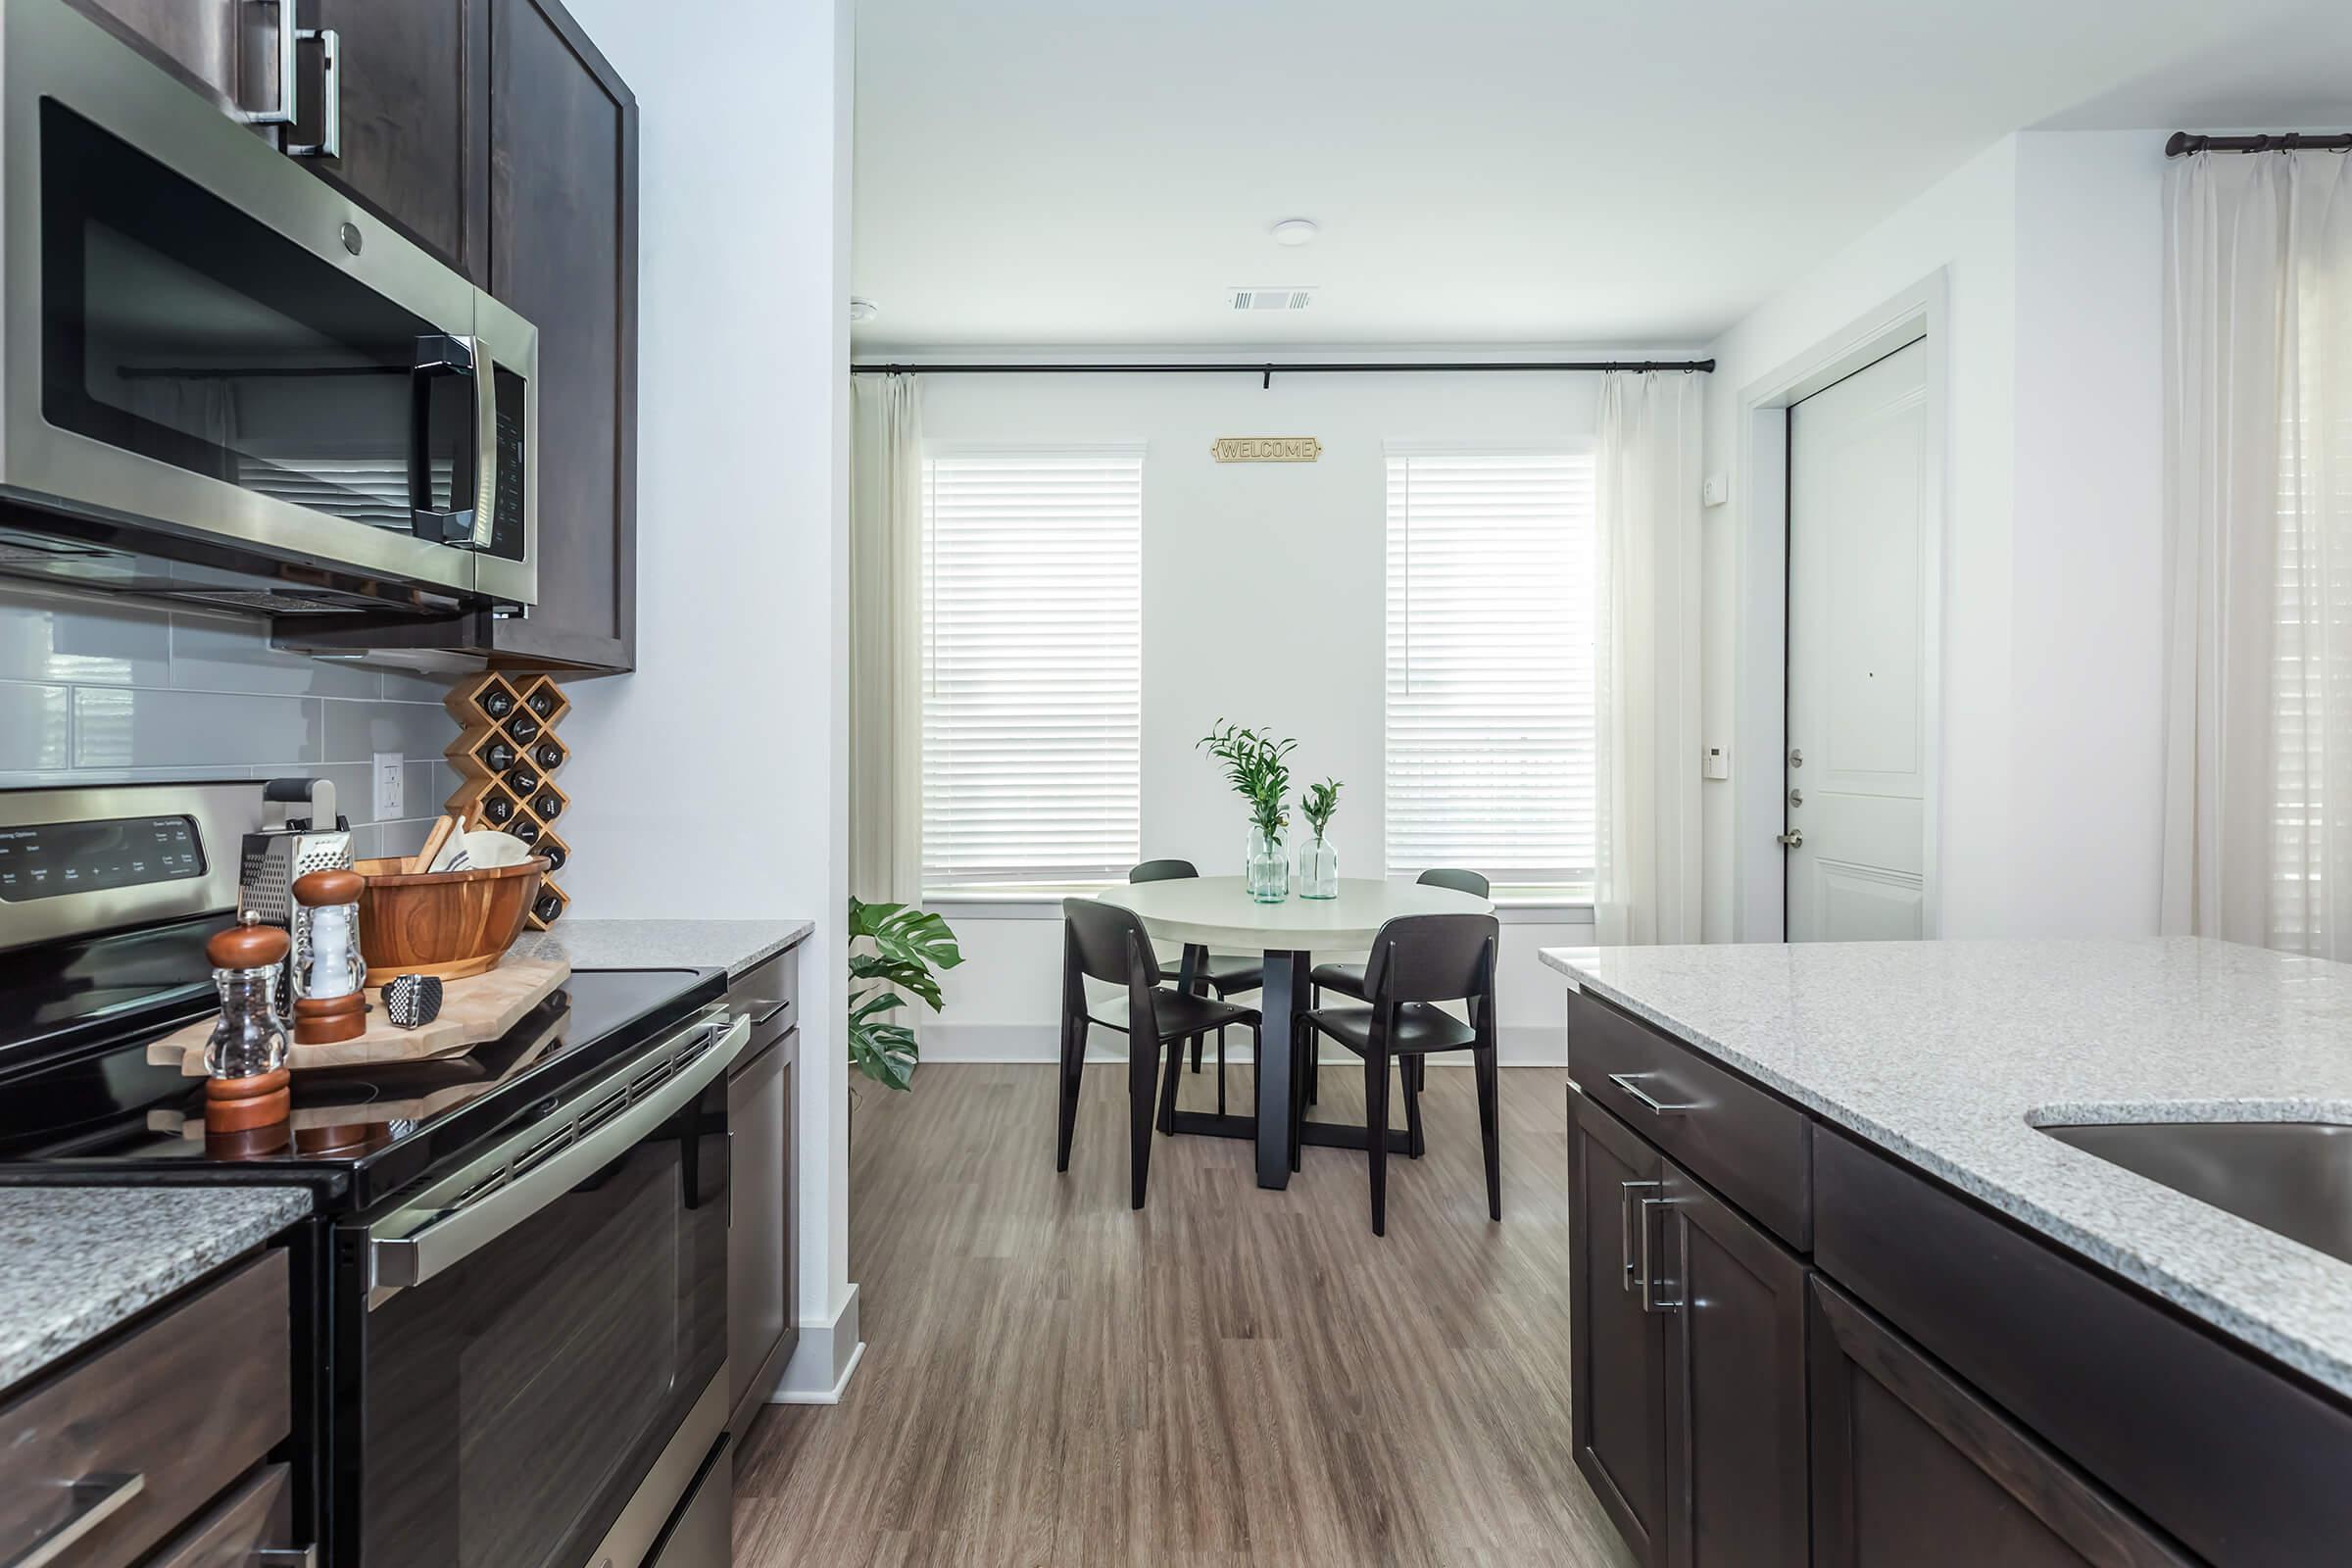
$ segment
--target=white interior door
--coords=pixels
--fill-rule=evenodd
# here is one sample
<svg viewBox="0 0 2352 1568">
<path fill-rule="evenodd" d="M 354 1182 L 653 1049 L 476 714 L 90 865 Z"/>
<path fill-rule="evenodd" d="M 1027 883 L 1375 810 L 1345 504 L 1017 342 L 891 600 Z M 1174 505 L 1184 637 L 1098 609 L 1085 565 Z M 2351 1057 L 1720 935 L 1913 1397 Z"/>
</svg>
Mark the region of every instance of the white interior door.
<svg viewBox="0 0 2352 1568">
<path fill-rule="evenodd" d="M 1926 562 L 1929 478 L 1925 344 L 1917 341 L 1793 406 L 1789 416 L 1788 620 L 1786 785 L 1788 937 L 1790 941 L 1918 939 L 1924 934 L 1929 736 Z"/>
</svg>

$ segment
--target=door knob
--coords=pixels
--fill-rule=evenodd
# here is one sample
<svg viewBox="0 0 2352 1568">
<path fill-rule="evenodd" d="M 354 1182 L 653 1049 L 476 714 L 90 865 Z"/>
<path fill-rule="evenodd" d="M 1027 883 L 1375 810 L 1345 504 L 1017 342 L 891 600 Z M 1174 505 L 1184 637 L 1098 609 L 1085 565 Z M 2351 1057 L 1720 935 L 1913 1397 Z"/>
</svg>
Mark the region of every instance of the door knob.
<svg viewBox="0 0 2352 1568">
<path fill-rule="evenodd" d="M 1792 829 L 1776 836 L 1776 842 L 1785 847 L 1789 848 L 1801 847 L 1803 843 L 1803 835 L 1801 829 Z"/>
<path fill-rule="evenodd" d="M 1801 767 L 1803 761 L 1801 750 L 1791 749 L 1788 758 L 1789 767 Z"/>
</svg>

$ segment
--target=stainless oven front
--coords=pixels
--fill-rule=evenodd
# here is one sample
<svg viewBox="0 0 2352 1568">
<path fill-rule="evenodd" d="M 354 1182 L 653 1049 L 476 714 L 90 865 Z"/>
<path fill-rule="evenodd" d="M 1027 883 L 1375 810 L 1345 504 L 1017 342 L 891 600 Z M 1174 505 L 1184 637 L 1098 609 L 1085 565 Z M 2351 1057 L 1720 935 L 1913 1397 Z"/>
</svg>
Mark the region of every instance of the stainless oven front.
<svg viewBox="0 0 2352 1568">
<path fill-rule="evenodd" d="M 640 1568 L 724 1453 L 726 1256 L 729 1214 L 726 1069 L 750 1030 L 718 1007 L 705 1013 L 423 1185 L 337 1227 L 327 1467 L 327 1533 L 337 1568 Z"/>
<path fill-rule="evenodd" d="M 301 168 L 62 0 L 0 0 L 0 249 L 7 284 L 0 312 L 0 489 L 18 533 L 44 517 L 108 531 L 167 559 L 287 564 L 422 610 L 482 601 L 527 606 L 534 600 L 537 330 L 461 274 Z"/>
</svg>

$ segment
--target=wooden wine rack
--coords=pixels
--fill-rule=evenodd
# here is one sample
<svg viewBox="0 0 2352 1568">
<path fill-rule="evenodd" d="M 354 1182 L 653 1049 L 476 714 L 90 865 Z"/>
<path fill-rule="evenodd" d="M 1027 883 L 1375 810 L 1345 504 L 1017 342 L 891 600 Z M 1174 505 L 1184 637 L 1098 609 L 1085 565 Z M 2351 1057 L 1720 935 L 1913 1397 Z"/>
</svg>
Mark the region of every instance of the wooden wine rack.
<svg viewBox="0 0 2352 1568">
<path fill-rule="evenodd" d="M 555 878 L 567 864 L 571 849 L 556 827 L 571 802 L 553 777 L 569 760 L 568 748 L 554 731 L 570 703 L 551 676 L 491 671 L 466 678 L 445 697 L 444 704 L 463 729 L 445 755 L 460 777 L 459 787 L 444 804 L 445 810 L 460 817 L 469 830 L 497 829 L 521 838 L 551 862 L 528 919 L 532 929 L 546 930 L 567 910 L 570 899 Z"/>
</svg>

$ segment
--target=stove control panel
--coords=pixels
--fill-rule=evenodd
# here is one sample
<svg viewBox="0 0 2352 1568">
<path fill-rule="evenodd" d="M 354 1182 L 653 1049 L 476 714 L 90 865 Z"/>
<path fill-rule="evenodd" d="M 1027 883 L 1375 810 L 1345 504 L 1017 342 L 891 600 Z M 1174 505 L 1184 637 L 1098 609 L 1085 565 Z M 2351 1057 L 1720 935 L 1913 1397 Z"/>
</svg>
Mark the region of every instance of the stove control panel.
<svg viewBox="0 0 2352 1568">
<path fill-rule="evenodd" d="M 0 789 L 0 954 L 34 945 L 214 913 L 231 917 L 237 903 L 238 845 L 263 823 L 263 783 L 257 779 Z"/>
<path fill-rule="evenodd" d="M 196 824 L 190 815 L 172 815 L 62 822 L 0 829 L 0 901 L 20 903 L 74 894 L 203 878 L 207 868 Z"/>
</svg>

